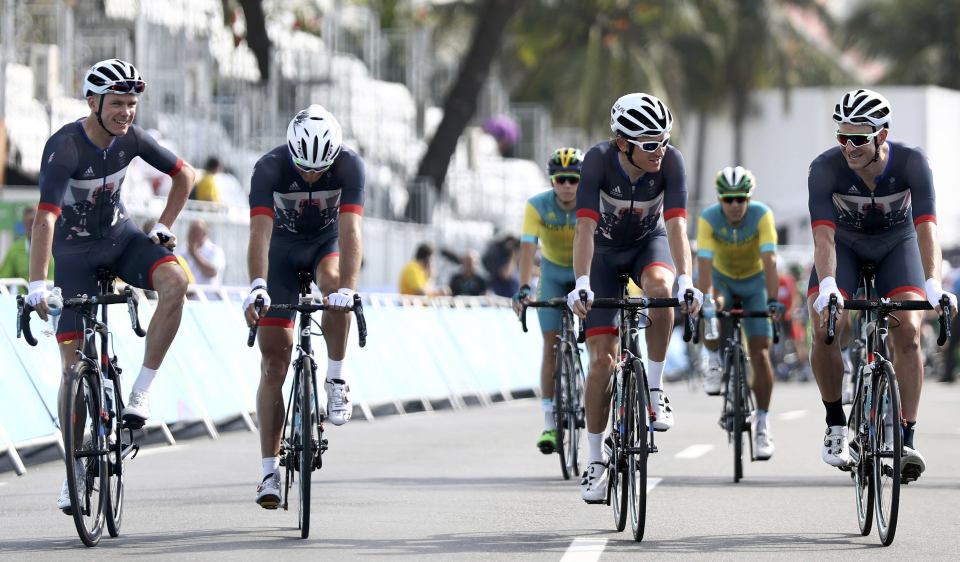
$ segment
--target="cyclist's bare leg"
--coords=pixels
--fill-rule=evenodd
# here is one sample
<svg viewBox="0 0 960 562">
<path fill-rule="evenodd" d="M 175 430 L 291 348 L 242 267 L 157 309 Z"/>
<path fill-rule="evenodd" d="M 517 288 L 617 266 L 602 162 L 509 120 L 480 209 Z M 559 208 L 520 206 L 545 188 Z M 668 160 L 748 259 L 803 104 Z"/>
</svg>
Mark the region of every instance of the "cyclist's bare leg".
<svg viewBox="0 0 960 562">
<path fill-rule="evenodd" d="M 611 376 L 618 352 L 619 342 L 618 334 L 598 334 L 588 338 L 588 346 L 590 361 L 585 391 L 585 403 L 588 433 L 604 433 L 608 421 L 611 384 Z"/>
<path fill-rule="evenodd" d="M 818 294 L 814 294 L 807 298 L 813 333 L 813 337 L 811 357 L 811 366 L 820 391 L 822 400 L 829 402 L 834 402 L 841 399 L 841 394 L 843 367 L 839 342 L 845 341 L 848 323 L 840 320 L 846 316 L 845 312 L 837 322 L 837 333 L 833 343 L 827 347 L 825 343 L 827 327 L 820 325 L 819 315 L 815 311 L 813 306 Z"/>
<path fill-rule="evenodd" d="M 177 263 L 169 262 L 161 264 L 153 273 L 152 278 L 153 285 L 159 296 L 157 307 L 147 330 L 143 363 L 144 367 L 155 370 L 159 368 L 179 328 L 188 282 L 183 270 Z"/>
<path fill-rule="evenodd" d="M 901 311 L 896 313 L 896 317 L 899 321 L 899 327 L 896 321 L 891 322 L 891 334 L 890 347 L 893 357 L 892 361 L 896 372 L 901 401 L 901 407 L 903 416 L 906 421 L 917 421 L 919 403 L 923 381 L 923 360 L 921 352 L 920 339 L 923 311 Z M 913 292 L 906 292 L 892 296 L 891 300 L 926 300 L 920 295 Z"/>
<path fill-rule="evenodd" d="M 753 389 L 756 397 L 757 407 L 763 410 L 769 410 L 770 403 L 774 381 L 772 367 L 769 354 L 770 346 L 770 338 L 766 336 L 750 336 L 749 341 L 749 351 L 754 372 Z"/>
<path fill-rule="evenodd" d="M 541 395 L 543 399 L 553 399 L 554 395 L 554 374 L 556 366 L 557 331 L 548 331 L 543 333 L 543 346 L 541 376 Z"/>
<path fill-rule="evenodd" d="M 652 326 L 645 330 L 648 360 L 661 362 L 665 360 L 667 349 L 673 329 L 674 317 L 673 308 L 653 308 L 644 312 L 649 316 Z M 670 298 L 675 276 L 672 271 L 664 267 L 653 266 L 647 268 L 642 272 L 640 283 L 645 295 L 651 298 Z"/>
<path fill-rule="evenodd" d="M 258 332 L 259 347 L 262 355 L 261 364 L 261 378 L 257 394 L 257 414 L 260 432 L 261 453 L 263 458 L 278 456 L 284 413 L 284 405 L 282 387 L 290 364 L 293 345 L 293 330 L 277 326 L 261 326 Z"/>
<path fill-rule="evenodd" d="M 336 361 L 344 360 L 350 323 L 351 312 L 339 312 L 325 311 L 322 316 L 321 325 L 329 359 Z M 339 262 L 339 255 L 330 255 L 322 260 L 318 265 L 315 277 L 318 285 L 325 296 L 337 291 L 340 287 Z"/>
</svg>

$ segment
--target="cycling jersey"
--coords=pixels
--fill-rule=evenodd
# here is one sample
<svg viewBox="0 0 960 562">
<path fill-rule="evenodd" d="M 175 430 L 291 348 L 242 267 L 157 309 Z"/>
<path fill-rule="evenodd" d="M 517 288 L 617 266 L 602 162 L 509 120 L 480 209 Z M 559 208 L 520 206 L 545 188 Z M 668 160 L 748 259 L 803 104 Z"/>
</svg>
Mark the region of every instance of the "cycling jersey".
<svg viewBox="0 0 960 562">
<path fill-rule="evenodd" d="M 154 138 L 133 124 L 125 135 L 113 138 L 109 147 L 102 149 L 93 144 L 84 131 L 81 120 L 65 125 L 48 140 L 44 148 L 40 177 L 40 203 L 38 208 L 55 214 L 58 218 L 55 228 L 53 246 L 55 256 L 62 252 L 83 252 L 103 237 L 115 237 L 129 218 L 119 195 L 127 169 L 134 158 L 138 156 L 158 170 L 176 176 L 184 164 L 178 157 L 158 144 Z"/>
<path fill-rule="evenodd" d="M 701 258 L 710 258 L 715 269 L 730 278 L 739 280 L 749 278 L 763 271 L 761 253 L 776 252 L 777 236 L 772 212 L 765 204 L 751 200 L 742 221 L 735 227 L 731 225 L 725 216 L 719 203 L 704 209 L 699 217 L 697 241 L 698 247 L 697 255 Z"/>
<path fill-rule="evenodd" d="M 671 145 L 667 147 L 658 172 L 644 173 L 632 184 L 620 163 L 616 144 L 612 141 L 604 141 L 591 148 L 586 155 L 582 166 L 581 181 L 577 193 L 577 218 L 586 217 L 595 220 L 598 225 L 595 236 L 596 248 L 628 249 L 653 236 L 665 234 L 664 221 L 673 218 L 686 216 L 686 200 L 687 196 L 684 165 L 681 153 Z"/>
<path fill-rule="evenodd" d="M 882 173 L 875 179 L 876 187 L 872 193 L 860 177 L 849 168 L 839 145 L 828 150 L 814 160 L 809 169 L 808 185 L 811 226 L 826 225 L 838 231 L 838 237 L 845 237 L 850 233 L 875 233 L 909 228 L 911 219 L 914 225 L 927 221 L 936 222 L 935 199 L 931 171 L 925 155 L 918 149 L 888 141 L 889 151 L 888 161 Z"/>
<path fill-rule="evenodd" d="M 340 212 L 363 214 L 365 175 L 363 161 L 351 150 L 344 147 L 331 168 L 312 184 L 307 183 L 294 165 L 286 145 L 281 145 L 260 158 L 254 168 L 249 199 L 251 217 L 259 215 L 269 216 L 274 219 L 273 236 L 296 239 L 316 239 L 337 236 L 337 227 Z"/>
<path fill-rule="evenodd" d="M 542 253 L 544 258 L 557 265 L 564 267 L 572 267 L 572 252 L 575 229 L 575 210 L 565 211 L 558 205 L 553 189 L 529 198 L 526 204 L 520 241 L 536 244 L 539 238 L 542 242 Z"/>
</svg>

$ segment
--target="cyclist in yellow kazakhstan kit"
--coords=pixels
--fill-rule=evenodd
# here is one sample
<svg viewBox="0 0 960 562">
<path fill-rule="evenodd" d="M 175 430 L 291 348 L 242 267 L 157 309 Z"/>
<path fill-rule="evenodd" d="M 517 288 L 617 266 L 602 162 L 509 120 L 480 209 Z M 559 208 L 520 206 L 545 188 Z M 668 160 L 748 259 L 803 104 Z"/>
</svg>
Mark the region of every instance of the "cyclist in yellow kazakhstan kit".
<svg viewBox="0 0 960 562">
<path fill-rule="evenodd" d="M 701 212 L 698 223 L 698 287 L 704 294 L 717 293 L 729 307 L 735 295 L 740 296 L 744 311 L 769 311 L 779 315 L 782 305 L 777 301 L 778 281 L 776 252 L 777 238 L 773 213 L 765 204 L 750 199 L 757 181 L 749 170 L 738 166 L 725 168 L 717 173 L 716 185 L 719 202 Z M 762 318 L 747 318 L 742 322 L 748 339 L 749 353 L 754 372 L 753 387 L 757 405 L 754 450 L 758 460 L 768 460 L 775 449 L 767 419 L 773 384 L 773 373 L 769 353 L 772 331 L 770 321 Z M 708 395 L 720 394 L 722 374 L 718 340 L 709 341 L 704 338 L 704 342 L 710 353 L 710 365 L 704 381 L 704 388 Z"/>
<path fill-rule="evenodd" d="M 514 309 L 519 315 L 521 302 L 529 299 L 531 291 L 530 285 L 538 240 L 542 241 L 541 273 L 536 296 L 537 300 L 565 296 L 574 285 L 575 279 L 572 267 L 572 249 L 576 220 L 576 197 L 583 157 L 582 150 L 575 148 L 558 148 L 547 162 L 547 172 L 551 179 L 552 189 L 531 197 L 526 204 L 521 239 L 519 267 L 520 290 L 514 299 Z M 557 448 L 556 422 L 554 417 L 553 380 L 555 365 L 555 345 L 560 323 L 560 311 L 552 308 L 537 308 L 538 317 L 543 337 L 543 357 L 541 371 L 541 392 L 544 417 L 544 430 L 537 441 L 537 446 L 543 454 L 552 454 Z"/>
</svg>

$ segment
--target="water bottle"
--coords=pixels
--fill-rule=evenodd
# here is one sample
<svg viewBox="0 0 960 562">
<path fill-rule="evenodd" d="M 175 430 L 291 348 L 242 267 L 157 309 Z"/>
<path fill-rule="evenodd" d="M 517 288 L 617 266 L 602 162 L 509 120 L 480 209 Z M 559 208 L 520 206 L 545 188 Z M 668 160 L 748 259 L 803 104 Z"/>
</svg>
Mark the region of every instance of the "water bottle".
<svg viewBox="0 0 960 562">
<path fill-rule="evenodd" d="M 704 296 L 702 309 L 704 318 L 706 321 L 704 325 L 704 336 L 705 340 L 713 341 L 718 339 L 719 335 L 718 319 L 716 315 L 716 307 L 711 293 Z"/>
<path fill-rule="evenodd" d="M 61 289 L 60 287 L 54 287 L 50 295 L 47 299 L 47 302 L 49 319 L 53 332 L 56 333 L 60 316 L 62 311 L 63 301 Z"/>
</svg>

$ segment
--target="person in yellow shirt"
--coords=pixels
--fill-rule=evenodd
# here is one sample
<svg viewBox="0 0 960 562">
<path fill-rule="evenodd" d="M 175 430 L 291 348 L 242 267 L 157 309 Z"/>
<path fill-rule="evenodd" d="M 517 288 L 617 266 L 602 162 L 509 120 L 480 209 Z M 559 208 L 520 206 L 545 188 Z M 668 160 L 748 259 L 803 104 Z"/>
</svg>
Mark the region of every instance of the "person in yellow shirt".
<svg viewBox="0 0 960 562">
<path fill-rule="evenodd" d="M 407 263 L 400 272 L 399 283 L 399 293 L 406 295 L 416 295 L 433 296 L 438 293 L 432 289 L 430 282 L 431 274 L 431 262 L 433 250 L 429 244 L 423 243 L 416 248 L 414 259 Z"/>
<path fill-rule="evenodd" d="M 192 195 L 193 199 L 201 201 L 220 202 L 220 196 L 217 184 L 217 175 L 223 171 L 223 166 L 221 162 L 218 158 L 211 156 L 206 162 L 203 175 L 196 185 Z"/>
<path fill-rule="evenodd" d="M 732 304 L 734 296 L 740 297 L 744 311 L 774 311 L 778 316 L 782 311 L 777 296 L 779 287 L 776 255 L 777 237 L 773 214 L 769 207 L 751 198 L 756 181 L 751 171 L 739 166 L 723 168 L 716 176 L 716 186 L 719 202 L 703 210 L 698 221 L 697 251 L 699 276 L 697 286 L 705 296 L 714 293 L 728 305 Z M 770 320 L 765 318 L 749 318 L 742 321 L 748 340 L 749 352 L 754 372 L 753 388 L 757 405 L 754 450 L 757 460 L 767 460 L 773 455 L 774 447 L 767 418 L 774 380 L 769 354 L 772 332 Z M 710 365 L 704 381 L 704 388 L 708 395 L 720 394 L 722 374 L 718 348 L 721 339 L 711 341 L 704 338 L 704 343 L 710 352 Z"/>
</svg>

